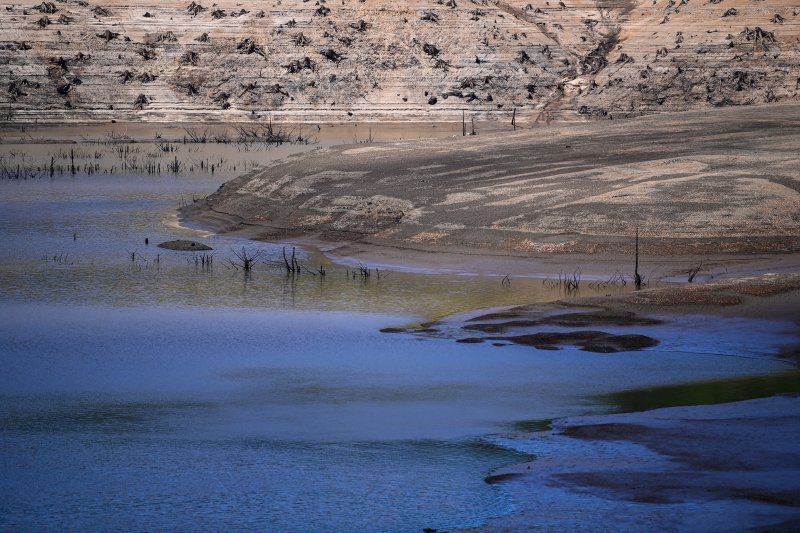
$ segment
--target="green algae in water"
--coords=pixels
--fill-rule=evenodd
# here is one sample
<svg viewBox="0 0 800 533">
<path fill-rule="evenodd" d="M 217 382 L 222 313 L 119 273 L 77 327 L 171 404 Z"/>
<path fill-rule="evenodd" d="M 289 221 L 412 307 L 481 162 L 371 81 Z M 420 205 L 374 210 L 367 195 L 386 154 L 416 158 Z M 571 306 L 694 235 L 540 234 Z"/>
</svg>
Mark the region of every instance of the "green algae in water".
<svg viewBox="0 0 800 533">
<path fill-rule="evenodd" d="M 678 385 L 672 385 L 618 392 L 602 397 L 603 402 L 614 405 L 619 412 L 635 412 L 670 407 L 719 404 L 763 398 L 781 394 L 800 393 L 800 368 L 785 373 L 700 382 Z"/>
</svg>

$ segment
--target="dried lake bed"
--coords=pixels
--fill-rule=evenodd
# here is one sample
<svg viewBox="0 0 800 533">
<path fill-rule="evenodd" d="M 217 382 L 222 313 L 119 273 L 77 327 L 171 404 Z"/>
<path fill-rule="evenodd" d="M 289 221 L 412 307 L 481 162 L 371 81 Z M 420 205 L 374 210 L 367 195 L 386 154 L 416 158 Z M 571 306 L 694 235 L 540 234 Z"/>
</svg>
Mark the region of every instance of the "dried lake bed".
<svg viewBox="0 0 800 533">
<path fill-rule="evenodd" d="M 532 458 L 523 447 L 502 442 L 523 428 L 556 417 L 605 413 L 617 408 L 608 395 L 625 390 L 749 376 L 772 376 L 792 370 L 792 365 L 773 356 L 798 338 L 792 322 L 757 318 L 663 317 L 665 323 L 647 328 L 660 344 L 640 351 L 603 354 L 568 348 L 545 352 L 524 345 L 459 344 L 460 320 L 479 309 L 552 301 L 566 296 L 554 281 L 516 275 L 505 285 L 502 272 L 482 275 L 426 269 L 388 269 L 367 279 L 353 274 L 359 262 L 336 263 L 314 250 L 297 249 L 298 258 L 308 271 L 288 276 L 279 265 L 286 245 L 256 242 L 179 227 L 174 216 L 177 206 L 215 191 L 228 176 L 215 172 L 193 174 L 58 173 L 27 180 L 3 180 L 0 216 L 0 357 L 2 362 L 0 524 L 4 529 L 189 528 L 271 528 L 292 531 L 355 528 L 390 531 L 471 527 L 513 512 L 519 505 L 507 487 L 483 483 L 492 469 Z M 156 248 L 155 243 L 185 237 L 213 246 L 213 267 L 198 266 L 193 255 Z M 408 327 L 438 319 L 445 325 L 435 334 L 387 334 L 380 329 Z M 249 274 L 235 267 L 237 250 L 261 252 L 263 261 Z M 630 292 L 630 286 L 590 285 L 588 277 L 580 296 Z M 312 274 L 323 265 L 327 275 Z"/>
</svg>

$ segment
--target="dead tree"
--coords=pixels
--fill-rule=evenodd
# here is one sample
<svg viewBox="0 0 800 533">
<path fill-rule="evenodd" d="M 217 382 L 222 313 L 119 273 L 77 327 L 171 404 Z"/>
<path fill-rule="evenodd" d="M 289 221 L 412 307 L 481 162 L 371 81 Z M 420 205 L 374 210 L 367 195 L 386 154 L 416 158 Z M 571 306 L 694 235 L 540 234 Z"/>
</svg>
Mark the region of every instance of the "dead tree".
<svg viewBox="0 0 800 533">
<path fill-rule="evenodd" d="M 43 2 L 34 8 L 42 13 L 53 14 L 57 12 L 58 10 L 55 4 L 51 2 Z"/>
<path fill-rule="evenodd" d="M 292 41 L 295 46 L 303 47 L 309 45 L 312 40 L 307 37 L 301 32 L 292 37 Z"/>
<path fill-rule="evenodd" d="M 330 48 L 322 52 L 320 52 L 323 57 L 338 64 L 347 57 L 340 54 L 331 48 Z"/>
<path fill-rule="evenodd" d="M 134 76 L 133 72 L 129 71 L 130 70 L 125 70 L 125 71 L 118 73 L 118 75 L 121 79 L 122 84 L 124 84 L 129 83 L 132 79 L 133 81 Z"/>
<path fill-rule="evenodd" d="M 371 25 L 367 23 L 362 19 L 361 18 L 358 22 L 352 23 L 349 24 L 349 27 L 360 32 L 365 32 Z"/>
<path fill-rule="evenodd" d="M 199 54 L 193 51 L 187 51 L 181 56 L 180 61 L 181 65 L 186 65 L 197 66 L 199 61 Z"/>
<path fill-rule="evenodd" d="M 240 269 L 247 273 L 251 272 L 264 253 L 260 250 L 253 252 L 249 251 L 243 247 L 241 251 L 233 250 L 232 251 L 236 259 L 229 259 L 229 263 L 237 270 Z"/>
<path fill-rule="evenodd" d="M 151 100 L 145 95 L 143 94 L 139 94 L 135 100 L 134 103 L 134 109 L 140 110 L 150 103 Z"/>
<path fill-rule="evenodd" d="M 155 50 L 148 48 L 141 48 L 136 51 L 137 55 L 138 54 L 145 60 L 156 60 L 156 55 Z"/>
<path fill-rule="evenodd" d="M 635 240 L 635 262 L 634 281 L 636 289 L 641 289 L 642 283 L 642 279 L 638 271 L 639 261 L 639 232 L 638 225 L 636 229 Z"/>
<path fill-rule="evenodd" d="M 302 59 L 298 60 L 292 60 L 289 64 L 284 66 L 287 70 L 288 73 L 293 74 L 299 73 L 305 70 L 309 70 L 313 72 L 316 70 L 316 64 L 307 56 Z"/>
<path fill-rule="evenodd" d="M 186 9 L 187 13 L 193 15 L 191 16 L 195 16 L 199 13 L 207 10 L 207 8 L 203 7 L 203 6 L 192 1 L 191 4 L 188 5 Z"/>
<path fill-rule="evenodd" d="M 99 34 L 95 34 L 98 35 L 96 36 L 103 39 L 107 42 L 108 42 L 119 37 L 120 34 L 115 32 L 111 32 L 110 30 L 105 30 L 105 31 Z"/>
<path fill-rule="evenodd" d="M 436 13 L 429 11 L 424 12 L 424 13 L 420 19 L 423 21 L 429 22 L 433 23 L 438 24 L 439 20 L 439 16 Z"/>
<path fill-rule="evenodd" d="M 429 43 L 425 43 L 422 48 L 425 53 L 432 57 L 436 57 L 440 54 L 441 50 L 437 47 L 434 45 Z"/>
<path fill-rule="evenodd" d="M 254 53 L 266 58 L 266 53 L 262 46 L 258 45 L 250 38 L 244 38 L 236 47 L 237 51 L 240 53 L 249 55 Z"/>
</svg>

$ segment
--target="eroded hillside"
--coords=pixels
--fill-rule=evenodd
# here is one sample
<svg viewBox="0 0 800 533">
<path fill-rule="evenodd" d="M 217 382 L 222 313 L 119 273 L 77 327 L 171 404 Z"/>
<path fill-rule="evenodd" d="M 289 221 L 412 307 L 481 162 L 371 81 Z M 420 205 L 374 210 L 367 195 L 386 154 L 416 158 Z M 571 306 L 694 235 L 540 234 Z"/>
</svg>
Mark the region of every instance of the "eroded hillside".
<svg viewBox="0 0 800 533">
<path fill-rule="evenodd" d="M 254 0 L 182 1 L 56 0 L 37 4 L 6 4 L 0 13 L 1 117 L 3 122 L 58 122 L 121 120 L 184 121 L 203 120 L 234 121 L 266 116 L 296 120 L 460 119 L 465 109 L 467 119 L 516 112 L 520 121 L 625 116 L 717 106 L 797 100 L 800 81 L 800 8 L 778 0 L 555 0 L 545 1 L 443 0 L 396 2 L 369 0 L 259 2 Z"/>
</svg>

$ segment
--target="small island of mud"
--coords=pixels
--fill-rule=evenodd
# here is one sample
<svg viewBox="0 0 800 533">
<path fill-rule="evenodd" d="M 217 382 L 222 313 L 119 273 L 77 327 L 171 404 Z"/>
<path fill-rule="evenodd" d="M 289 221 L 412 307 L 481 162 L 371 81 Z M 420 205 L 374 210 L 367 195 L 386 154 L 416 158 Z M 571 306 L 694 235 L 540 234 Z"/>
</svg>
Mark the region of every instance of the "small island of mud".
<svg viewBox="0 0 800 533">
<path fill-rule="evenodd" d="M 213 250 L 213 248 L 207 245 L 195 241 L 185 240 L 171 240 L 173 241 L 168 241 L 158 244 L 158 247 L 170 250 L 186 252 L 209 251 Z"/>
</svg>

